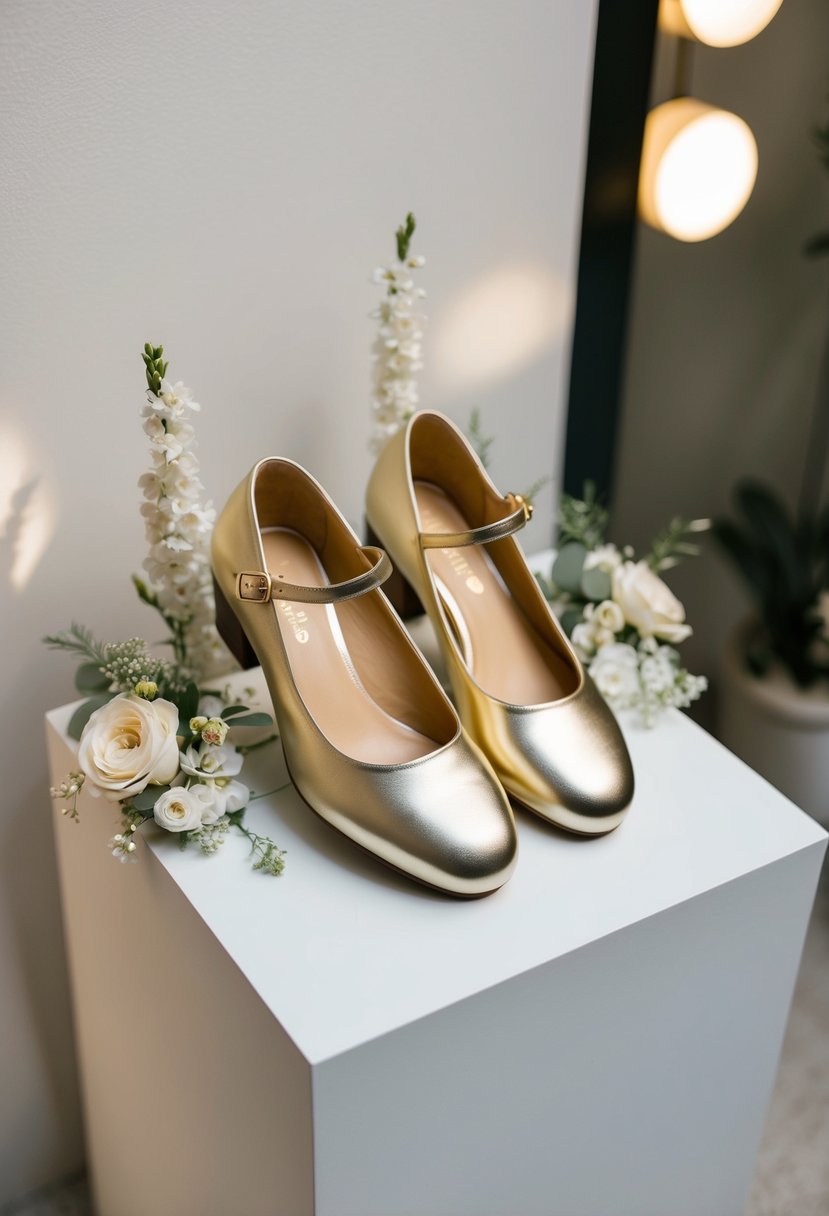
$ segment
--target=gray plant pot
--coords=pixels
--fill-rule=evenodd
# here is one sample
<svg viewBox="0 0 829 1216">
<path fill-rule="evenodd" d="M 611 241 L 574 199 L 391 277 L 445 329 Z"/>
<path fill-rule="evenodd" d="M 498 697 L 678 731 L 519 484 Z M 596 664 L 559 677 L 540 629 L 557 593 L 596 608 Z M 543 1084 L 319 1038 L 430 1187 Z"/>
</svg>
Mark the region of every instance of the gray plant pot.
<svg viewBox="0 0 829 1216">
<path fill-rule="evenodd" d="M 824 684 L 804 691 L 796 685 L 782 666 L 777 665 L 765 676 L 759 678 L 748 672 L 743 659 L 743 642 L 755 625 L 744 621 L 731 636 L 723 654 L 718 715 L 718 735 L 725 745 L 802 808 L 825 826 L 829 826 L 829 690 Z"/>
</svg>

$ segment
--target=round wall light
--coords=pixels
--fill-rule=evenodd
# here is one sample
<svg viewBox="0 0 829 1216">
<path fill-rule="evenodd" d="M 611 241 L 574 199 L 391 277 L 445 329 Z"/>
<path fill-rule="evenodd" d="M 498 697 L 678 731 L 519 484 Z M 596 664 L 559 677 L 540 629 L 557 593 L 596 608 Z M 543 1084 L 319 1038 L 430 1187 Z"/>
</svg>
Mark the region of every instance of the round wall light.
<svg viewBox="0 0 829 1216">
<path fill-rule="evenodd" d="M 645 126 L 639 186 L 639 208 L 642 218 L 653 227 L 686 242 L 704 240 L 722 231 L 739 215 L 751 194 L 757 176 L 758 158 L 756 142 L 749 126 L 739 116 L 689 97 L 679 97 L 659 105 L 648 114 Z"/>
<path fill-rule="evenodd" d="M 666 32 L 697 40 L 715 47 L 728 47 L 741 44 L 753 38 L 765 28 L 780 8 L 783 0 L 660 0 L 659 25 Z"/>
</svg>

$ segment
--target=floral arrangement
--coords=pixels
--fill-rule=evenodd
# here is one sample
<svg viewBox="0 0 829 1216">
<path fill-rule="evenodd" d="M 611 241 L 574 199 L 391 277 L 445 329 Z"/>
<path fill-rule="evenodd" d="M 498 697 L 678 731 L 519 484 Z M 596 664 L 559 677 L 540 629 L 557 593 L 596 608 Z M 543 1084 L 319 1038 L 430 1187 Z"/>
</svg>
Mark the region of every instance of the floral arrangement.
<svg viewBox="0 0 829 1216">
<path fill-rule="evenodd" d="M 143 428 L 150 442 L 151 469 L 138 480 L 144 499 L 141 509 L 149 550 L 143 566 L 150 580 L 132 579 L 141 600 L 159 613 L 167 629 L 170 660 L 153 654 L 142 637 L 102 644 L 80 625 L 43 639 L 50 647 L 68 652 L 80 661 L 75 685 L 86 697 L 71 717 L 67 733 L 78 742 L 78 769 L 51 791 L 69 818 L 78 820 L 78 797 L 82 788 L 120 807 L 119 829 L 107 845 L 119 862 L 135 860 L 138 829 L 148 820 L 177 835 L 182 847 L 193 842 L 205 855 L 215 854 L 232 827 L 250 841 L 254 868 L 277 876 L 284 869 L 284 854 L 271 839 L 252 832 L 244 824 L 245 808 L 256 796 L 239 778 L 246 754 L 278 737 L 272 732 L 245 745 L 239 741 L 253 728 L 274 727 L 271 716 L 235 703 L 229 692 L 203 684 L 217 671 L 232 664 L 217 634 L 209 557 L 209 541 L 215 515 L 200 479 L 192 417 L 201 410 L 184 383 L 168 381 L 162 346 L 147 344 L 142 354 L 147 378 L 146 402 L 142 408 Z"/>
<path fill-rule="evenodd" d="M 564 494 L 560 506 L 559 549 L 549 578 L 539 578 L 543 590 L 559 614 L 564 629 L 604 698 L 615 710 L 636 709 L 646 725 L 652 726 L 667 707 L 685 708 L 698 699 L 707 686 L 706 678 L 690 674 L 682 665 L 677 647 L 691 635 L 684 608 L 659 575 L 700 550 L 690 537 L 709 528 L 711 521 L 674 519 L 653 541 L 649 553 L 638 561 L 630 545 L 621 549 L 606 540 L 608 514 L 589 485 L 582 500 Z"/>
<path fill-rule="evenodd" d="M 385 287 L 385 297 L 371 315 L 379 324 L 372 350 L 374 365 L 372 398 L 373 426 L 371 448 L 375 453 L 405 423 L 417 407 L 419 399 L 415 375 L 422 367 L 422 342 L 425 318 L 417 306 L 427 293 L 415 285 L 413 273 L 425 266 L 425 258 L 410 253 L 411 241 L 416 228 L 415 216 L 409 212 L 404 223 L 396 232 L 396 257 L 389 264 L 374 270 L 373 281 Z"/>
</svg>

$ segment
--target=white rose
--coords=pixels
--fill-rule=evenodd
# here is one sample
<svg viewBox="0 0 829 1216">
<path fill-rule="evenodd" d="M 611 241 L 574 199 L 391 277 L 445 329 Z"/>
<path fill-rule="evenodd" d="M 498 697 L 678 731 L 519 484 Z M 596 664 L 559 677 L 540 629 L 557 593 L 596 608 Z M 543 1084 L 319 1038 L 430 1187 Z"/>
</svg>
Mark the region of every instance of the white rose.
<svg viewBox="0 0 829 1216">
<path fill-rule="evenodd" d="M 206 824 L 213 824 L 226 814 L 240 810 L 248 804 L 250 797 L 250 789 L 242 783 L 233 779 L 220 779 L 218 780 L 204 780 L 191 787 L 191 791 L 196 792 L 202 803 L 202 814 L 201 823 Z"/>
<path fill-rule="evenodd" d="M 181 768 L 184 773 L 202 779 L 212 779 L 235 777 L 240 771 L 243 763 L 243 757 L 233 745 L 226 743 L 221 745 L 192 745 L 180 755 Z"/>
<path fill-rule="evenodd" d="M 184 832 L 196 830 L 201 827 L 205 803 L 196 791 L 196 787 L 190 788 L 179 786 L 163 792 L 156 801 L 153 811 L 154 819 L 159 826 L 170 832 Z"/>
<path fill-rule="evenodd" d="M 102 794 L 109 801 L 118 801 L 138 794 L 149 784 L 166 784 L 174 779 L 179 769 L 179 754 L 176 733 L 178 726 L 178 711 L 172 703 L 161 698 L 151 702 L 132 694 L 120 694 L 92 714 L 83 731 L 79 745 L 79 765 L 89 781 L 92 794 Z"/>
<path fill-rule="evenodd" d="M 639 693 L 639 661 L 636 649 L 625 643 L 612 643 L 602 647 L 588 670 L 603 697 L 618 707 L 623 707 L 634 703 Z"/>
<path fill-rule="evenodd" d="M 612 600 L 605 600 L 597 606 L 592 618 L 596 628 L 607 630 L 612 634 L 616 634 L 624 628 L 625 620 L 623 612 L 619 605 Z"/>
<path fill-rule="evenodd" d="M 643 561 L 636 563 L 626 561 L 615 569 L 612 576 L 612 591 L 613 599 L 621 609 L 627 622 L 637 630 L 642 637 L 654 636 L 675 644 L 682 642 L 693 632 L 685 622 L 685 611 L 682 605 L 659 576 Z"/>
</svg>

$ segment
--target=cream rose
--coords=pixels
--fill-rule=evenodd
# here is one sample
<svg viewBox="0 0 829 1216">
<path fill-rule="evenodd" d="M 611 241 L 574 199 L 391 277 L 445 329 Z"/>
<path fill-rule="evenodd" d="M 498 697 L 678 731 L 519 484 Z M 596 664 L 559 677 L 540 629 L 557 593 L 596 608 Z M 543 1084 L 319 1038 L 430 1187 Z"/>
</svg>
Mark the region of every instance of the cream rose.
<svg viewBox="0 0 829 1216">
<path fill-rule="evenodd" d="M 79 745 L 79 764 L 87 779 L 92 793 L 101 795 L 111 801 L 118 801 L 138 794 L 149 784 L 165 784 L 173 780 L 179 770 L 179 754 L 176 733 L 178 726 L 178 711 L 172 703 L 161 698 L 151 702 L 132 694 L 120 694 L 92 714 L 83 731 Z"/>
<path fill-rule="evenodd" d="M 643 638 L 653 636 L 674 644 L 680 643 L 692 633 L 691 627 L 685 623 L 685 612 L 683 606 L 659 576 L 643 561 L 635 563 L 626 561 L 614 570 L 612 576 L 612 598 L 621 609 L 627 622 L 636 629 Z"/>
<path fill-rule="evenodd" d="M 200 796 L 196 789 L 180 786 L 164 791 L 156 801 L 153 811 L 155 822 L 164 829 L 171 832 L 183 832 L 196 830 L 202 826 L 202 818 L 207 806 L 208 800 Z"/>
</svg>

